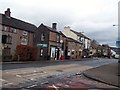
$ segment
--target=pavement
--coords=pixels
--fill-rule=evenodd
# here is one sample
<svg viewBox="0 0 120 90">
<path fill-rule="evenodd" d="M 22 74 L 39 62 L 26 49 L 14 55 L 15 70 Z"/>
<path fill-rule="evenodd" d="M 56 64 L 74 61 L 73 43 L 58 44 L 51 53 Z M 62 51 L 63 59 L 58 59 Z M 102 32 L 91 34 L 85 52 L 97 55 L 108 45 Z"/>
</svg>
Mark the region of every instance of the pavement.
<svg viewBox="0 0 120 90">
<path fill-rule="evenodd" d="M 90 69 L 87 70 L 83 72 L 83 75 L 89 78 L 97 81 L 100 82 L 110 85 L 115 86 L 119 88 L 120 88 L 120 71 L 118 70 L 120 67 L 120 63 L 111 63 L 113 64 L 109 64 L 94 68 Z"/>
<path fill-rule="evenodd" d="M 85 60 L 83 61 L 87 60 L 85 61 L 90 60 L 95 60 L 93 59 L 97 60 L 101 58 L 81 58 L 80 60 L 72 59 L 74 60 L 70 59 L 72 60 L 67 59 L 63 60 L 44 60 L 36 61 L 38 60 L 34 61 L 12 61 L 4 62 L 0 62 L 0 64 L 18 64 L 31 63 L 50 63 L 54 62 L 52 63 L 57 62 L 62 62 L 75 61 L 81 61 Z M 1 61 L 2 61 L 2 60 L 1 59 Z"/>
</svg>

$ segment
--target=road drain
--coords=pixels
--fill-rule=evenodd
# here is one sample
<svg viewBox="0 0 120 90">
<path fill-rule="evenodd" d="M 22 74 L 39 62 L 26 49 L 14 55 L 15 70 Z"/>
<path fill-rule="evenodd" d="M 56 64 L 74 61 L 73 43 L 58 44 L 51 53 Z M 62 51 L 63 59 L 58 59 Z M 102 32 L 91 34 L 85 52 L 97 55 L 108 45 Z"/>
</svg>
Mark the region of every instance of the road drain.
<svg viewBox="0 0 120 90">
<path fill-rule="evenodd" d="M 55 70 L 58 72 L 63 72 L 63 70 Z"/>
</svg>

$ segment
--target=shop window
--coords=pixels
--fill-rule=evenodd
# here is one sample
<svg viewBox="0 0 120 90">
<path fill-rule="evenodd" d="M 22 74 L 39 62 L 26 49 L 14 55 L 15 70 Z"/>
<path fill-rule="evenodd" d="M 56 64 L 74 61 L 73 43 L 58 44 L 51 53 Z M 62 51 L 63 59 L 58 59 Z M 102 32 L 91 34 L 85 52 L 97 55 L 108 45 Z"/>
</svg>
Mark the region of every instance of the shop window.
<svg viewBox="0 0 120 90">
<path fill-rule="evenodd" d="M 73 50 L 71 54 L 74 55 L 74 51 Z"/>
<path fill-rule="evenodd" d="M 40 56 L 43 56 L 43 49 L 40 49 Z"/>
<path fill-rule="evenodd" d="M 70 50 L 69 52 L 68 50 L 68 56 L 72 55 L 71 54 Z"/>
</svg>

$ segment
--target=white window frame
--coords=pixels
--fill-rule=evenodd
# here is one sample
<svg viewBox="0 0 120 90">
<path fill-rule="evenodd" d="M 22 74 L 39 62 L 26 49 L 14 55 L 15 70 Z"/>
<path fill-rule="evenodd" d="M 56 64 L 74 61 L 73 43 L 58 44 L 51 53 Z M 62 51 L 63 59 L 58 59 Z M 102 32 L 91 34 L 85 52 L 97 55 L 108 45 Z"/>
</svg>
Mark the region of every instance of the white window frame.
<svg viewBox="0 0 120 90">
<path fill-rule="evenodd" d="M 41 35 L 41 41 L 44 41 L 45 39 L 45 34 L 43 32 Z"/>
<path fill-rule="evenodd" d="M 27 45 L 28 43 L 28 39 L 23 37 L 21 40 L 21 44 L 23 45 Z"/>
<path fill-rule="evenodd" d="M 16 33 L 18 31 L 14 28 L 13 27 L 13 32 Z"/>
<path fill-rule="evenodd" d="M 28 35 L 28 32 L 27 31 L 23 31 L 23 35 L 26 36 Z"/>
</svg>

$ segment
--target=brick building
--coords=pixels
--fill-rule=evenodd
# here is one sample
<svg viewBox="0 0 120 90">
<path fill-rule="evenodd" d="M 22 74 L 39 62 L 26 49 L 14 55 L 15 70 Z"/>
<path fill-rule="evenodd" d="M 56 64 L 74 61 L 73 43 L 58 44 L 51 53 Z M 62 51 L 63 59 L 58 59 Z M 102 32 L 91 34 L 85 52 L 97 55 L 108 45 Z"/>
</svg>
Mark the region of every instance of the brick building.
<svg viewBox="0 0 120 90">
<path fill-rule="evenodd" d="M 58 29 L 56 27 L 57 23 L 53 23 L 52 26 L 52 27 L 47 26 L 43 24 L 40 25 L 37 29 L 35 33 L 34 44 L 34 45 L 38 47 L 38 54 L 37 59 L 40 60 L 59 60 L 62 54 L 64 53 L 63 50 L 62 45 L 63 47 L 63 40 L 62 40 L 63 38 L 60 32 L 56 30 Z"/>
<path fill-rule="evenodd" d="M 18 19 L 11 17 L 11 13 L 9 7 L 6 12 L 5 10 L 5 14 L 0 14 L 0 22 L 1 20 L 0 27 L 0 32 L 2 32 L 1 39 L 1 47 L 0 47 L 2 52 L 2 56 L 8 58 L 6 57 L 11 58 L 14 56 L 16 50 L 16 46 L 21 44 L 22 45 L 28 45 L 33 46 L 33 37 L 34 31 L 37 27 L 34 25 Z"/>
</svg>

